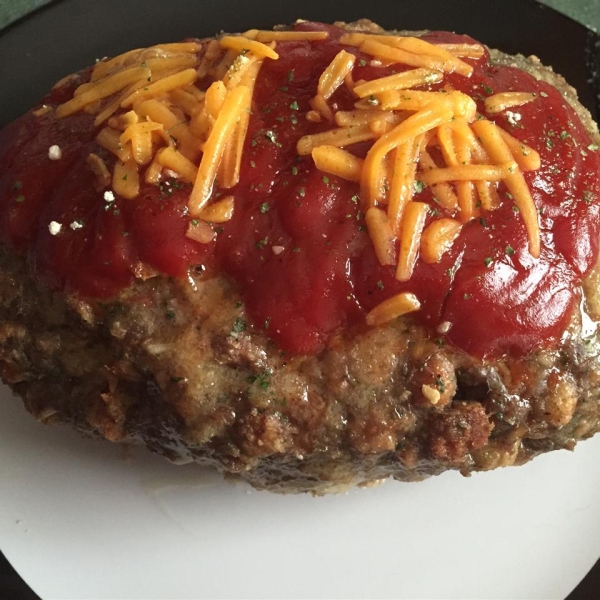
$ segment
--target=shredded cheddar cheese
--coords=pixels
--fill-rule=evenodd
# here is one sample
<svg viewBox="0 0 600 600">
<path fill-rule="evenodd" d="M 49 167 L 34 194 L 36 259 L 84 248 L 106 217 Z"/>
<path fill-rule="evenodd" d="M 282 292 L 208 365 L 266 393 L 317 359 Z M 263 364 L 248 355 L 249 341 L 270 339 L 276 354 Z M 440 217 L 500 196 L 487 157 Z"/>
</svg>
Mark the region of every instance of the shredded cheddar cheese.
<svg viewBox="0 0 600 600">
<path fill-rule="evenodd" d="M 319 94 L 327 101 L 343 82 L 347 74 L 350 73 L 354 64 L 356 57 L 344 50 L 341 50 L 320 77 L 317 90 Z"/>
<path fill-rule="evenodd" d="M 448 218 L 441 218 L 430 223 L 424 230 L 421 237 L 420 256 L 424 262 L 431 264 L 440 262 L 445 252 L 447 252 L 456 238 L 457 238 L 462 228 L 462 224 L 454 219 Z"/>
<path fill-rule="evenodd" d="M 416 138 L 400 145 L 395 151 L 393 172 L 387 213 L 393 231 L 398 232 L 405 207 L 412 199 L 414 192 L 414 185 L 418 156 L 422 138 Z"/>
<path fill-rule="evenodd" d="M 317 41 L 327 39 L 329 35 L 327 31 L 256 31 L 254 38 L 257 42 L 268 43 L 274 41 Z"/>
<path fill-rule="evenodd" d="M 209 201 L 217 171 L 227 140 L 232 133 L 240 118 L 242 110 L 247 106 L 250 95 L 249 89 L 244 86 L 240 86 L 229 92 L 225 100 L 205 145 L 196 180 L 189 199 L 190 215 L 197 215 Z"/>
<path fill-rule="evenodd" d="M 366 97 L 390 90 L 403 90 L 434 83 L 442 82 L 443 76 L 442 72 L 421 68 L 392 75 L 360 84 L 353 88 L 354 92 L 361 98 Z"/>
<path fill-rule="evenodd" d="M 215 232 L 209 224 L 201 220 L 191 220 L 185 235 L 189 238 L 200 243 L 207 244 L 213 241 L 215 237 Z"/>
<path fill-rule="evenodd" d="M 451 73 L 467 78 L 473 74 L 472 62 L 486 56 L 486 48 L 478 44 L 435 44 L 416 37 L 348 32 L 340 38 L 340 50 L 320 74 L 309 97 L 310 111 L 292 114 L 316 125 L 295 142 L 300 157 L 310 157 L 325 178 L 331 176 L 358 184 L 366 228 L 379 264 L 393 268 L 397 281 L 409 281 L 419 260 L 429 264 L 439 263 L 469 222 L 502 205 L 498 185 L 502 182 L 510 193 L 527 232 L 531 256 L 540 254 L 540 232 L 537 209 L 523 173 L 540 169 L 540 153 L 479 113 L 473 97 L 455 90 L 444 78 Z M 94 116 L 100 155 L 93 152 L 86 159 L 100 189 L 111 186 L 115 193 L 129 200 L 140 194 L 140 181 L 157 185 L 166 177 L 175 177 L 190 184 L 188 238 L 204 244 L 212 243 L 216 235 L 213 225 L 232 220 L 236 203 L 234 189 L 228 197 L 214 198 L 213 187 L 228 191 L 239 183 L 252 112 L 256 81 L 264 61 L 274 61 L 297 41 L 316 45 L 330 36 L 326 31 L 265 31 L 253 29 L 241 35 L 223 35 L 219 40 L 166 44 L 134 50 L 96 64 L 88 81 L 77 88 L 72 98 L 54 109 L 45 105 L 33 113 L 39 117 L 51 111 L 58 120 L 82 110 Z M 365 318 L 373 327 L 421 308 L 414 294 L 402 292 L 377 305 Z M 482 100 L 486 114 L 495 115 L 514 107 L 538 100 L 535 94 L 517 91 L 495 93 Z M 361 52 L 370 57 L 370 67 L 403 66 L 399 73 L 358 81 L 355 69 Z M 420 201 L 419 194 L 428 188 L 434 203 Z M 343 94 L 353 99 L 339 110 Z M 284 246 L 272 246 L 275 255 L 284 251 Z M 360 154 L 352 146 L 366 142 Z M 104 158 L 112 154 L 114 166 Z M 299 111 L 297 101 L 290 109 Z"/>
<path fill-rule="evenodd" d="M 374 326 L 381 325 L 401 316 L 419 310 L 421 306 L 420 302 L 414 294 L 406 292 L 401 292 L 378 305 L 367 315 L 366 320 L 367 324 Z"/>
<path fill-rule="evenodd" d="M 346 127 L 341 127 L 337 129 L 321 133 L 305 136 L 300 139 L 297 144 L 297 149 L 299 156 L 311 154 L 314 148 L 324 145 L 330 145 L 340 147 L 350 146 L 356 143 L 373 139 L 376 137 L 369 127 L 367 123 L 357 125 L 353 125 Z"/>
<path fill-rule="evenodd" d="M 130 159 L 125 162 L 118 162 L 115 164 L 112 185 L 115 192 L 127 199 L 131 199 L 137 196 L 139 192 L 139 177 L 138 166 L 133 159 Z"/>
<path fill-rule="evenodd" d="M 484 47 L 478 44 L 438 44 L 438 47 L 447 51 L 456 57 L 465 58 L 478 59 L 484 56 L 485 52 Z"/>
<path fill-rule="evenodd" d="M 528 234 L 530 254 L 537 259 L 540 253 L 540 232 L 537 209 L 528 186 L 520 169 L 515 168 L 503 179 L 513 197 L 516 205 L 524 222 Z M 473 128 L 491 159 L 498 164 L 505 164 L 513 162 L 513 157 L 510 149 L 502 137 L 499 127 L 489 121 L 481 120 L 473 124 Z"/>
<path fill-rule="evenodd" d="M 224 223 L 232 218 L 234 210 L 234 196 L 229 196 L 203 209 L 199 216 L 202 220 L 214 223 Z"/>
<path fill-rule="evenodd" d="M 332 111 L 329 107 L 326 99 L 323 95 L 318 93 L 310 102 L 311 106 L 315 112 L 321 115 L 330 121 L 334 121 L 334 116 Z"/>
<path fill-rule="evenodd" d="M 111 180 L 111 176 L 109 171 L 105 163 L 98 155 L 94 153 L 90 153 L 87 158 L 86 161 L 89 166 L 96 177 L 98 182 L 98 184 L 101 189 L 106 187 L 110 184 Z"/>
<path fill-rule="evenodd" d="M 502 93 L 497 93 L 485 99 L 485 111 L 491 114 L 496 114 L 510 108 L 523 105 L 533 101 L 537 98 L 536 94 L 520 92 L 506 92 Z"/>
<path fill-rule="evenodd" d="M 335 175 L 347 180 L 359 182 L 362 170 L 363 160 L 335 146 L 325 145 L 316 147 L 312 151 L 312 157 L 317 167 L 324 172 Z"/>
<path fill-rule="evenodd" d="M 238 52 L 251 52 L 262 58 L 269 58 L 275 60 L 279 58 L 278 54 L 271 48 L 267 45 L 259 41 L 249 39 L 243 36 L 225 36 L 219 41 L 222 48 L 235 50 Z"/>
<path fill-rule="evenodd" d="M 395 246 L 396 238 L 385 212 L 379 208 L 373 207 L 367 210 L 365 217 L 365 221 L 370 235 L 373 241 L 375 251 L 379 261 L 383 265 L 392 265 L 396 264 L 396 251 Z"/>
<path fill-rule="evenodd" d="M 160 150 L 157 154 L 157 162 L 163 167 L 170 169 L 178 174 L 183 179 L 192 183 L 196 180 L 198 169 L 195 165 L 181 154 L 171 147 L 167 147 Z"/>
<path fill-rule="evenodd" d="M 424 228 L 427 214 L 429 210 L 429 205 L 421 202 L 412 202 L 407 205 L 401 222 L 400 239 L 400 248 L 396 273 L 396 279 L 403 281 L 409 280 L 412 275 L 417 258 L 421 240 L 421 235 Z"/>
</svg>

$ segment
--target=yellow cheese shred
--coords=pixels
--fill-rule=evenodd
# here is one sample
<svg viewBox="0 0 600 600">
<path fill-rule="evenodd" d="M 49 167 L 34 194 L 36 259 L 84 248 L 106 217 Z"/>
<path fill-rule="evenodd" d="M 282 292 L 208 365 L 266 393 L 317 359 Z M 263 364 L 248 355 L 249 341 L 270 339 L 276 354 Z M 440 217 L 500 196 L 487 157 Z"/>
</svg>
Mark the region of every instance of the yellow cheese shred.
<svg viewBox="0 0 600 600">
<path fill-rule="evenodd" d="M 473 67 L 458 58 L 440 46 L 430 43 L 418 38 L 409 36 L 403 36 L 391 40 L 391 46 L 417 54 L 436 57 L 442 60 L 444 66 L 443 70 L 450 73 L 455 72 L 465 77 L 470 77 L 473 72 Z"/>
<path fill-rule="evenodd" d="M 421 305 L 417 297 L 412 293 L 406 292 L 402 292 L 382 302 L 367 314 L 366 321 L 368 325 L 373 326 L 383 325 L 384 324 L 406 314 L 420 310 Z"/>
<path fill-rule="evenodd" d="M 430 223 L 424 230 L 421 237 L 420 252 L 420 258 L 425 262 L 429 264 L 439 263 L 445 253 L 449 250 L 461 231 L 463 225 L 458 221 L 451 218 L 440 218 Z"/>
<path fill-rule="evenodd" d="M 388 208 L 387 212 L 392 231 L 398 233 L 404 210 L 406 206 L 412 199 L 414 192 L 414 186 L 417 163 L 422 136 L 420 136 L 401 144 L 395 150 L 393 174 L 390 188 Z"/>
<path fill-rule="evenodd" d="M 341 42 L 373 57 L 372 67 L 400 64 L 410 69 L 368 81 L 355 79 L 356 50 L 340 49 L 319 77 L 307 114 L 295 113 L 318 126 L 297 141 L 297 154 L 310 156 L 320 171 L 359 184 L 366 227 L 380 265 L 395 267 L 396 280 L 409 281 L 419 258 L 428 264 L 438 263 L 454 244 L 466 222 L 501 205 L 497 185 L 506 185 L 523 219 L 532 257 L 540 256 L 540 235 L 537 211 L 523 172 L 540 169 L 540 153 L 478 114 L 476 101 L 468 95 L 457 91 L 443 78 L 451 72 L 469 78 L 474 70 L 470 61 L 485 57 L 485 48 L 477 44 L 433 44 L 417 37 L 355 33 L 343 34 Z M 233 217 L 234 195 L 210 203 L 216 178 L 222 190 L 237 186 L 253 107 L 252 99 L 259 70 L 265 59 L 277 60 L 276 43 L 282 51 L 295 42 L 317 43 L 329 37 L 327 32 L 251 30 L 242 35 L 226 35 L 217 40 L 162 45 L 135 50 L 97 63 L 90 81 L 79 86 L 71 99 L 55 109 L 57 119 L 82 110 L 92 114 L 100 130 L 95 141 L 117 159 L 112 174 L 112 189 L 126 199 L 139 195 L 141 175 L 147 183 L 158 184 L 166 173 L 193 184 L 187 208 L 192 219 L 185 235 L 200 243 L 211 243 L 216 235 L 211 223 L 225 223 Z M 366 317 L 369 325 L 377 325 L 421 308 L 418 298 L 404 291 L 376 306 Z M 485 99 L 485 110 L 492 114 L 536 100 L 537 95 L 524 92 L 500 92 Z M 111 174 L 103 159 L 93 153 L 86 159 L 100 188 L 111 184 Z M 353 110 L 341 110 L 332 98 L 340 87 L 355 100 Z M 436 209 L 413 198 L 428 186 L 436 205 L 448 213 L 440 218 Z M 363 160 L 348 147 L 373 140 Z M 208 77 L 211 85 L 206 88 L 196 83 Z M 443 89 L 431 92 L 429 86 L 442 84 Z"/>
<path fill-rule="evenodd" d="M 443 78 L 443 72 L 423 68 L 419 68 L 373 80 L 355 86 L 353 90 L 361 99 L 384 91 L 395 90 L 402 90 L 440 82 Z"/>
<path fill-rule="evenodd" d="M 340 147 L 345 147 L 360 142 L 374 139 L 375 135 L 370 129 L 368 124 L 360 124 L 340 128 L 320 133 L 303 136 L 297 143 L 297 151 L 299 155 L 303 156 L 311 154 L 314 148 L 323 145 L 330 145 Z"/>
<path fill-rule="evenodd" d="M 190 196 L 188 205 L 191 216 L 197 216 L 207 203 L 210 197 L 218 167 L 227 141 L 238 122 L 241 112 L 248 103 L 249 89 L 245 86 L 239 86 L 229 92 L 219 113 L 209 137 L 205 145 L 196 180 Z"/>
<path fill-rule="evenodd" d="M 382 183 L 381 178 L 381 164 L 386 155 L 393 149 L 402 143 L 414 138 L 440 125 L 445 122 L 449 122 L 453 117 L 452 111 L 444 104 L 433 108 L 427 109 L 413 115 L 377 140 L 366 156 L 361 181 L 361 192 L 368 205 L 372 206 L 381 196 Z"/>
<path fill-rule="evenodd" d="M 502 129 L 498 129 L 504 141 L 511 151 L 514 159 L 523 171 L 527 171 L 538 170 L 541 165 L 541 159 L 539 153 L 530 147 L 515 138 L 506 131 Z"/>
<path fill-rule="evenodd" d="M 326 118 L 329 121 L 334 121 L 334 116 L 332 110 L 330 109 L 324 96 L 320 94 L 318 94 L 309 102 L 314 111 Z"/>
<path fill-rule="evenodd" d="M 234 196 L 228 196 L 204 208 L 199 216 L 202 220 L 214 223 L 223 223 L 228 221 L 232 218 L 234 211 Z"/>
<path fill-rule="evenodd" d="M 443 60 L 437 57 L 417 54 L 376 41 L 372 40 L 366 40 L 360 46 L 360 50 L 365 53 L 394 63 L 398 63 L 416 67 L 423 67 L 431 70 L 444 71 L 450 70 L 446 66 Z"/>
<path fill-rule="evenodd" d="M 540 256 L 540 230 L 537 209 L 528 186 L 521 171 L 517 168 L 505 176 L 504 181 L 512 196 L 522 218 L 528 235 L 529 253 L 536 258 Z M 513 155 L 503 138 L 499 128 L 495 124 L 485 120 L 480 120 L 471 125 L 491 159 L 498 164 L 506 164 L 513 161 Z"/>
<path fill-rule="evenodd" d="M 438 47 L 443 49 L 455 56 L 462 58 L 478 59 L 483 57 L 485 53 L 484 47 L 478 44 L 455 44 L 450 43 L 446 44 L 437 44 Z"/>
<path fill-rule="evenodd" d="M 326 173 L 338 176 L 344 179 L 351 181 L 360 182 L 363 160 L 335 146 L 329 145 L 322 145 L 312 149 L 312 157 L 318 169 Z"/>
<path fill-rule="evenodd" d="M 469 125 L 465 119 L 461 118 L 453 121 L 450 125 L 454 133 L 457 142 L 466 146 L 476 164 L 489 164 L 490 160 L 487 154 L 475 136 Z M 482 209 L 487 210 L 494 210 L 498 208 L 500 204 L 500 200 L 496 188 L 497 183 L 490 181 L 478 180 L 474 182 Z"/>
<path fill-rule="evenodd" d="M 368 209 L 365 216 L 365 220 L 368 231 L 373 243 L 376 255 L 381 265 L 396 265 L 396 238 L 385 211 L 377 207 L 373 207 Z"/>
<path fill-rule="evenodd" d="M 340 41 L 344 44 L 355 45 L 360 46 L 364 51 L 364 45 L 372 43 L 387 45 L 430 61 L 434 58 L 441 62 L 442 68 L 437 70 L 451 72 L 456 72 L 466 77 L 470 77 L 473 71 L 473 67 L 458 58 L 440 45 L 432 44 L 424 40 L 410 36 L 400 36 L 354 33 L 343 35 Z M 394 60 L 390 55 L 388 60 Z M 407 62 L 404 64 L 413 64 Z"/>
<path fill-rule="evenodd" d="M 329 33 L 325 31 L 256 31 L 254 39 L 259 42 L 266 43 L 274 41 L 320 41 L 328 38 Z"/>
<path fill-rule="evenodd" d="M 330 98 L 337 89 L 343 82 L 345 77 L 353 68 L 356 56 L 342 49 L 334 58 L 330 64 L 321 75 L 318 84 L 318 94 L 322 96 L 326 100 Z"/>
<path fill-rule="evenodd" d="M 185 235 L 189 238 L 200 243 L 207 244 L 213 241 L 216 235 L 214 230 L 205 222 L 201 220 L 191 220 Z"/>
<path fill-rule="evenodd" d="M 450 185 L 446 183 L 439 183 L 431 186 L 434 198 L 434 199 L 440 206 L 446 210 L 453 211 L 458 207 L 458 199 L 454 191 Z M 423 148 L 420 153 L 420 165 L 426 172 L 439 168 L 428 152 L 426 148 Z"/>
<path fill-rule="evenodd" d="M 220 45 L 222 48 L 235 50 L 241 53 L 251 52 L 261 58 L 269 58 L 273 60 L 278 60 L 279 56 L 274 50 L 267 45 L 258 41 L 249 39 L 242 36 L 225 36 L 220 39 Z"/>
<path fill-rule="evenodd" d="M 131 159 L 125 162 L 119 161 L 115 164 L 112 185 L 114 191 L 121 196 L 127 199 L 135 198 L 139 193 L 139 179 L 138 164 Z"/>
<path fill-rule="evenodd" d="M 486 98 L 484 103 L 486 112 L 490 114 L 495 114 L 503 111 L 509 108 L 520 106 L 531 102 L 535 100 L 537 96 L 535 93 L 515 92 L 505 92 L 495 94 Z"/>
<path fill-rule="evenodd" d="M 151 135 L 151 132 L 164 128 L 162 124 L 149 121 L 143 122 L 135 122 L 128 126 L 119 138 L 120 145 L 123 146 L 127 144 L 127 142 L 131 142 L 132 152 L 133 157 L 136 162 L 141 165 L 145 165 L 151 161 L 153 156 Z"/>
<path fill-rule="evenodd" d="M 192 117 L 201 109 L 201 105 L 194 95 L 192 94 L 184 88 L 179 88 L 170 92 L 170 99 L 176 106 L 184 111 L 189 117 Z"/>
<path fill-rule="evenodd" d="M 447 164 L 453 167 L 465 167 L 471 163 L 471 154 L 469 143 L 455 134 L 451 124 L 444 124 L 439 127 L 437 133 L 441 149 Z M 474 183 L 471 179 L 464 181 L 459 181 L 456 186 L 461 219 L 464 223 L 478 216 L 478 212 L 476 208 Z"/>
<path fill-rule="evenodd" d="M 430 208 L 428 204 L 420 202 L 411 202 L 405 207 L 400 230 L 400 248 L 396 273 L 396 279 L 400 281 L 407 281 L 411 278 L 418 255 L 421 241 L 421 235 L 425 224 L 426 218 Z"/>
<path fill-rule="evenodd" d="M 131 157 L 131 152 L 130 145 L 122 145 L 120 141 L 120 135 L 118 131 L 109 127 L 105 127 L 96 135 L 96 141 L 99 145 L 115 155 L 123 162 L 128 161 Z"/>
<path fill-rule="evenodd" d="M 97 178 L 98 184 L 101 189 L 107 187 L 111 181 L 111 175 L 103 159 L 94 153 L 90 153 L 86 160 L 92 171 Z"/>
<path fill-rule="evenodd" d="M 421 180 L 427 185 L 433 185 L 438 183 L 451 181 L 462 182 L 470 182 L 476 180 L 499 181 L 504 179 L 518 170 L 518 166 L 511 156 L 511 160 L 497 165 L 464 165 L 433 169 L 421 175 Z"/>
<path fill-rule="evenodd" d="M 198 169 L 195 164 L 190 161 L 174 149 L 170 147 L 166 147 L 157 152 L 157 160 L 159 164 L 175 172 L 183 179 L 192 183 L 196 180 Z"/>
<path fill-rule="evenodd" d="M 132 105 L 136 101 L 159 96 L 178 88 L 193 83 L 197 78 L 197 74 L 196 69 L 192 68 L 170 75 L 137 90 L 121 102 L 121 106 L 125 108 Z"/>
<path fill-rule="evenodd" d="M 244 74 L 240 83 L 247 87 L 249 91 L 247 99 L 241 110 L 241 115 L 234 134 L 233 160 L 232 173 L 228 175 L 232 168 L 228 169 L 225 183 L 227 187 L 233 187 L 239 181 L 240 175 L 243 149 L 248 129 L 252 104 L 252 97 L 257 77 L 262 63 L 260 62 L 254 62 Z"/>
<path fill-rule="evenodd" d="M 391 123 L 397 124 L 406 118 L 405 115 L 392 111 L 388 111 L 373 109 L 355 109 L 357 110 L 345 111 L 337 111 L 335 114 L 335 121 L 337 125 L 341 127 L 353 125 L 367 124 L 375 120 L 384 119 Z"/>
<path fill-rule="evenodd" d="M 146 79 L 151 76 L 151 70 L 145 67 L 132 67 L 99 81 L 89 89 L 83 93 L 60 105 L 56 109 L 55 114 L 57 118 L 62 119 L 82 109 L 86 106 L 96 101 L 107 97 L 120 91 L 131 84 Z"/>
<path fill-rule="evenodd" d="M 161 181 L 162 175 L 163 167 L 158 160 L 158 157 L 161 151 L 160 149 L 146 169 L 144 175 L 144 181 L 147 183 L 157 185 Z"/>
</svg>

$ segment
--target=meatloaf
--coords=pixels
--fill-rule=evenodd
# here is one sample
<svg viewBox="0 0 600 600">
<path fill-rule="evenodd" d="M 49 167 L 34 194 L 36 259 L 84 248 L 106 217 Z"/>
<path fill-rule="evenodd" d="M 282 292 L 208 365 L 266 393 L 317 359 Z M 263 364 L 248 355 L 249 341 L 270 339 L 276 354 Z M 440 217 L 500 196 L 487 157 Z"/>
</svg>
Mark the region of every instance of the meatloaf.
<svg viewBox="0 0 600 600">
<path fill-rule="evenodd" d="M 135 50 L 63 79 L 35 108 L 0 132 L 0 375 L 40 423 L 67 423 L 85 434 L 117 442 L 137 442 L 176 463 L 197 462 L 274 492 L 335 492 L 389 478 L 415 482 L 447 470 L 469 473 L 525 463 L 540 453 L 574 446 L 600 430 L 599 284 L 600 166 L 598 129 L 565 80 L 533 57 L 508 56 L 465 36 L 441 32 L 385 32 L 371 21 L 331 25 L 300 21 L 292 26 Z"/>
</svg>

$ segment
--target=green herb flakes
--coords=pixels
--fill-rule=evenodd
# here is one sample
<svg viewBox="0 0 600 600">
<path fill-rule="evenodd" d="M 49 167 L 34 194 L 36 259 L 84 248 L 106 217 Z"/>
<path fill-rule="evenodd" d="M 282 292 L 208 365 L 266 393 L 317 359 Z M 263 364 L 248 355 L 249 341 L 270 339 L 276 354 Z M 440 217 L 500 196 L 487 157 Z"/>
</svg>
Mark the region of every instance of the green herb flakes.
<svg viewBox="0 0 600 600">
<path fill-rule="evenodd" d="M 584 190 L 583 195 L 583 200 L 588 204 L 592 203 L 596 198 L 595 199 L 595 194 L 594 194 L 588 190 Z"/>
<path fill-rule="evenodd" d="M 245 331 L 246 329 L 246 321 L 240 317 L 237 317 L 234 322 L 233 324 L 232 331 L 234 333 L 240 333 Z"/>
<path fill-rule="evenodd" d="M 420 194 L 421 193 L 425 190 L 426 186 L 423 182 L 419 180 L 415 180 L 413 184 L 413 191 L 414 195 Z"/>
</svg>

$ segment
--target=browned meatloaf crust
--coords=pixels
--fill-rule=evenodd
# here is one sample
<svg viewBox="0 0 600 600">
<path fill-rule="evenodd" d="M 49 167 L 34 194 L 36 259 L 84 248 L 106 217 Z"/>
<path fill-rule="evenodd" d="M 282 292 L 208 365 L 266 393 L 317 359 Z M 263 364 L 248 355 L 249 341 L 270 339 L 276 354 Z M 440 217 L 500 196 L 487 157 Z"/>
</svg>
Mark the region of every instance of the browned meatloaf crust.
<svg viewBox="0 0 600 600">
<path fill-rule="evenodd" d="M 254 486 L 280 492 L 331 492 L 389 477 L 411 482 L 452 468 L 463 473 L 525 463 L 539 453 L 573 446 L 600 430 L 600 362 L 597 337 L 582 338 L 582 314 L 578 309 L 558 349 L 540 350 L 524 358 L 481 361 L 451 347 L 441 347 L 407 317 L 350 338 L 340 333 L 319 356 L 284 357 L 259 330 L 232 332 L 232 323 L 245 316 L 236 291 L 223 276 L 207 280 L 192 270 L 187 281 L 158 276 L 139 280 L 112 301 L 87 301 L 47 290 L 35 280 L 24 259 L 0 248 L 0 375 L 41 423 L 67 422 L 83 432 L 113 441 L 137 441 L 172 460 L 213 465 L 224 472 L 238 475 Z M 597 140 L 596 126 L 563 79 L 534 60 L 494 53 L 494 61 L 513 63 L 560 88 Z M 583 307 L 592 320 L 600 320 L 599 267 L 585 280 Z M 432 388 L 440 392 L 436 405 L 423 392 Z"/>
</svg>

